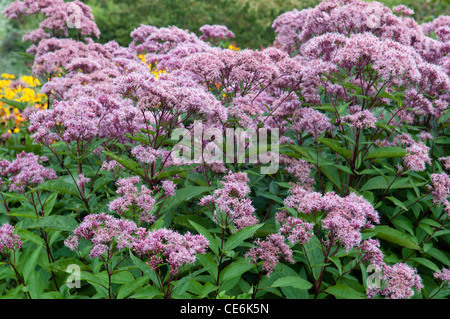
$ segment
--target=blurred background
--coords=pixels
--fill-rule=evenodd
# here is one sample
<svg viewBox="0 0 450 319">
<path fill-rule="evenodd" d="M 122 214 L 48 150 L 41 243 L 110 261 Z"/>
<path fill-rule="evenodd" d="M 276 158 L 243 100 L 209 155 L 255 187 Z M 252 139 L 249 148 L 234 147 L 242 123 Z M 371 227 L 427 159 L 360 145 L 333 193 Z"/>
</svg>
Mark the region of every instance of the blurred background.
<svg viewBox="0 0 450 319">
<path fill-rule="evenodd" d="M 295 8 L 299 10 L 317 5 L 321 0 L 84 0 L 83 2 L 91 6 L 97 24 L 102 33 L 98 41 L 103 43 L 113 40 L 126 47 L 130 42 L 130 32 L 141 24 L 153 25 L 159 27 L 174 25 L 180 28 L 186 29 L 199 35 L 199 28 L 205 24 L 219 24 L 226 25 L 235 35 L 236 46 L 243 48 L 258 48 L 270 46 L 275 38 L 275 34 L 271 26 L 276 17 Z M 14 22 L 7 20 L 1 14 L 0 19 L 0 73 L 7 73 L 21 75 L 29 73 L 23 57 L 20 53 L 25 51 L 29 44 L 21 41 L 24 31 L 23 27 Z M 415 10 L 415 19 L 420 23 L 429 21 L 440 15 L 450 15 L 450 0 L 378 0 L 391 8 L 402 3 Z M 0 0 L 0 11 L 7 7 L 14 0 Z M 29 29 L 34 26 L 24 26 Z"/>
</svg>

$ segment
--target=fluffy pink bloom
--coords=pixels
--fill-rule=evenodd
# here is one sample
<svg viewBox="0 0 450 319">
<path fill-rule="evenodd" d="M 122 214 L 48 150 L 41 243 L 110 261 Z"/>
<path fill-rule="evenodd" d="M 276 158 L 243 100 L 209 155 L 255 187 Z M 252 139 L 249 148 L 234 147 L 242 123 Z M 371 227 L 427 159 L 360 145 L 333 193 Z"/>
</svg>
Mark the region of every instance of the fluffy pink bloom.
<svg viewBox="0 0 450 319">
<path fill-rule="evenodd" d="M 394 13 L 395 11 L 398 15 L 409 16 L 410 16 L 414 14 L 414 11 L 406 6 L 404 5 L 400 5 L 393 8 Z"/>
<path fill-rule="evenodd" d="M 175 193 L 176 188 L 176 184 L 173 182 L 169 180 L 165 180 L 163 181 L 162 182 L 162 187 L 164 191 L 165 196 L 173 196 Z"/>
<path fill-rule="evenodd" d="M 429 133 L 430 132 L 422 131 L 419 136 L 419 139 L 422 141 L 429 140 L 433 139 L 433 136 Z"/>
<path fill-rule="evenodd" d="M 301 185 L 294 184 L 289 191 L 292 194 L 284 200 L 284 204 L 286 207 L 293 208 L 302 213 L 308 214 L 321 211 L 324 207 L 324 203 L 322 198 L 322 194 L 317 192 L 311 191 L 306 189 Z"/>
<path fill-rule="evenodd" d="M 36 43 L 45 38 L 56 36 L 67 37 L 69 29 L 73 28 L 77 29 L 82 36 L 88 36 L 92 35 L 98 37 L 100 32 L 94 20 L 90 7 L 79 1 L 68 2 L 66 3 L 62 0 L 45 0 L 43 1 L 26 0 L 22 1 L 15 1 L 3 12 L 7 18 L 20 20 L 29 15 L 42 13 L 43 17 L 39 24 L 39 28 L 26 34 L 23 40 L 26 41 L 30 40 Z"/>
<path fill-rule="evenodd" d="M 138 220 L 141 222 L 153 223 L 155 219 L 153 212 L 156 201 L 153 197 L 151 191 L 143 184 L 140 189 L 136 186 L 140 181 L 139 175 L 129 178 L 123 178 L 118 180 L 116 184 L 118 185 L 117 194 L 122 195 L 110 202 L 109 207 L 111 210 L 116 212 L 121 215 L 126 215 L 127 213 L 131 213 L 133 219 Z"/>
<path fill-rule="evenodd" d="M 159 152 L 155 150 L 150 147 L 145 147 L 141 145 L 137 145 L 139 146 L 134 147 L 131 152 L 140 162 L 150 164 L 154 163 L 159 156 L 160 156 L 160 152 Z"/>
<path fill-rule="evenodd" d="M 332 241 L 339 241 L 345 245 L 347 252 L 353 247 L 360 245 L 361 239 L 361 230 L 373 228 L 375 223 L 379 223 L 379 217 L 378 213 L 369 202 L 362 197 L 352 193 L 345 197 L 341 197 L 331 192 L 329 192 L 323 196 L 322 200 L 326 216 L 322 221 L 323 228 L 329 231 L 328 235 Z"/>
<path fill-rule="evenodd" d="M 306 244 L 313 235 L 313 224 L 302 221 L 300 218 L 288 217 L 284 224 L 283 224 L 279 230 L 279 233 L 285 236 L 289 242 L 293 245 L 297 244 Z"/>
<path fill-rule="evenodd" d="M 298 183 L 303 184 L 304 188 L 311 188 L 314 183 L 314 179 L 311 175 L 311 170 L 313 165 L 302 159 L 297 159 L 287 156 L 283 154 L 280 154 L 280 163 L 285 165 L 285 170 L 295 177 Z"/>
<path fill-rule="evenodd" d="M 414 294 L 414 289 L 419 292 L 423 287 L 421 277 L 417 274 L 417 270 L 408 266 L 407 264 L 403 263 L 398 263 L 391 266 L 385 265 L 383 268 L 383 273 L 382 277 L 385 281 L 385 288 L 380 292 L 384 297 L 388 299 L 407 299 L 411 298 Z"/>
<path fill-rule="evenodd" d="M 79 174 L 78 176 L 77 185 L 82 189 L 84 189 L 85 185 L 90 181 L 90 178 L 85 177 L 84 174 Z"/>
<path fill-rule="evenodd" d="M 360 246 L 361 251 L 364 253 L 363 257 L 363 261 L 369 262 L 374 265 L 381 267 L 384 265 L 384 260 L 383 262 L 384 255 L 379 248 L 380 244 L 379 240 L 371 239 L 367 239 L 363 241 L 362 242 Z"/>
<path fill-rule="evenodd" d="M 116 168 L 120 169 L 124 169 L 124 168 L 121 164 L 114 160 L 110 160 L 112 161 L 107 161 L 103 162 L 101 168 L 102 170 L 106 170 L 112 172 L 114 172 Z"/>
<path fill-rule="evenodd" d="M 324 131 L 328 130 L 331 126 L 330 120 L 322 113 L 309 107 L 305 108 L 298 109 L 294 115 L 294 118 L 298 118 L 295 122 L 292 127 L 295 130 L 299 132 L 305 132 L 312 135 L 316 140 Z"/>
<path fill-rule="evenodd" d="M 421 171 L 425 170 L 425 164 L 431 164 L 431 159 L 429 155 L 429 148 L 424 143 L 420 142 L 415 142 L 409 134 L 404 133 L 397 136 L 397 139 L 403 147 L 407 146 L 406 148 L 407 154 L 404 159 L 405 166 L 409 169 L 413 171 Z"/>
<path fill-rule="evenodd" d="M 114 241 L 118 243 L 116 249 L 120 250 L 124 248 L 128 248 L 132 247 L 133 238 L 134 232 L 138 229 L 135 223 L 131 221 L 123 219 L 118 219 L 104 213 L 96 214 L 92 214 L 85 217 L 83 221 L 65 241 L 66 246 L 73 250 L 76 249 L 79 239 L 82 238 L 89 240 L 93 245 L 89 256 L 92 258 L 103 256 L 110 248 Z"/>
<path fill-rule="evenodd" d="M 437 271 L 433 274 L 434 278 L 441 280 L 442 282 L 446 282 L 447 285 L 450 285 L 450 269 L 446 268 L 442 268 L 442 270 L 439 270 Z"/>
<path fill-rule="evenodd" d="M 450 203 L 448 199 L 450 195 L 450 177 L 444 172 L 441 173 L 436 173 L 431 175 L 432 187 L 433 203 L 437 205 L 444 205 L 445 210 L 450 217 Z"/>
<path fill-rule="evenodd" d="M 285 242 L 285 238 L 279 233 L 275 233 L 268 236 L 264 241 L 259 238 L 253 243 L 257 246 L 250 249 L 245 255 L 246 258 L 250 258 L 252 263 L 258 263 L 259 261 L 263 261 L 262 269 L 269 277 L 281 259 L 283 259 L 289 262 L 294 263 L 292 256 L 293 252 Z"/>
<path fill-rule="evenodd" d="M 9 251 L 15 251 L 21 248 L 22 244 L 22 242 L 19 236 L 19 235 L 14 234 L 15 229 L 14 226 L 7 224 L 3 224 L 0 228 L 0 252 L 5 254 L 9 254 Z"/>
<path fill-rule="evenodd" d="M 234 33 L 229 30 L 226 26 L 220 25 L 210 25 L 206 24 L 199 29 L 202 33 L 202 34 L 199 39 L 202 40 L 212 39 L 216 41 L 222 39 L 234 38 L 235 37 Z"/>
<path fill-rule="evenodd" d="M 227 225 L 233 223 L 237 230 L 247 226 L 258 224 L 258 219 L 254 216 L 255 209 L 252 205 L 251 199 L 245 197 L 250 193 L 250 189 L 247 184 L 249 180 L 246 173 L 241 172 L 237 173 L 232 173 L 230 170 L 229 174 L 224 176 L 222 183 L 223 187 L 214 191 L 214 195 L 209 195 L 204 197 L 200 200 L 199 205 L 215 204 L 214 218 L 216 219 L 216 222 L 222 225 Z"/>
<path fill-rule="evenodd" d="M 203 235 L 193 235 L 188 232 L 184 235 L 172 230 L 163 228 L 158 230 L 150 231 L 141 230 L 138 237 L 133 244 L 133 250 L 140 256 L 148 259 L 147 264 L 154 270 L 158 269 L 164 262 L 168 263 L 170 268 L 170 272 L 173 276 L 178 273 L 180 267 L 190 263 L 194 263 L 196 259 L 196 254 L 204 254 L 210 244 Z"/>
<path fill-rule="evenodd" d="M 371 112 L 367 110 L 362 110 L 364 111 L 359 111 L 353 114 L 342 117 L 342 121 L 349 124 L 349 125 L 358 129 L 371 128 L 375 127 L 375 122 L 376 124 L 377 119 Z"/>
<path fill-rule="evenodd" d="M 439 162 L 440 160 L 444 165 L 445 170 L 450 171 L 450 156 L 446 156 L 448 157 L 443 157 L 439 158 Z"/>
<path fill-rule="evenodd" d="M 15 160 L 11 162 L 2 174 L 4 175 L 8 174 L 10 183 L 9 190 L 24 193 L 28 187 L 35 187 L 49 180 L 53 180 L 57 178 L 56 172 L 52 169 L 46 168 L 38 162 L 47 159 L 34 154 L 22 151 L 22 152 L 18 154 Z"/>
</svg>

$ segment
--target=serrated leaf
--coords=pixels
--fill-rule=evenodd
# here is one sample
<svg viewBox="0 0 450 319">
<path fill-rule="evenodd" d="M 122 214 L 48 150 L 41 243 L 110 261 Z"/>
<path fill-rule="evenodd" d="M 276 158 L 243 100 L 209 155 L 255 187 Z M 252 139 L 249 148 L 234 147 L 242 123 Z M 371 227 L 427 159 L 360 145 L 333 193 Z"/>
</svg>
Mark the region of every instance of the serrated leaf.
<svg viewBox="0 0 450 319">
<path fill-rule="evenodd" d="M 397 147 L 381 147 L 369 153 L 365 158 L 366 160 L 380 158 L 381 158 L 404 157 L 407 153 L 405 149 Z"/>
<path fill-rule="evenodd" d="M 46 230 L 65 231 L 71 231 L 75 229 L 78 225 L 77 221 L 71 216 L 50 215 L 46 217 L 40 218 L 33 223 L 33 224 L 28 227 L 30 229 L 42 228 Z"/>
<path fill-rule="evenodd" d="M 244 273 L 252 269 L 254 265 L 254 264 L 250 263 L 247 259 L 242 258 L 230 264 L 223 269 L 220 276 L 220 283 L 223 283 L 230 280 L 240 276 Z"/>
<path fill-rule="evenodd" d="M 271 286 L 272 287 L 291 287 L 299 289 L 309 289 L 313 286 L 311 283 L 304 279 L 299 276 L 285 276 L 287 277 L 280 278 L 276 280 L 275 281 Z"/>
<path fill-rule="evenodd" d="M 153 283 L 158 284 L 158 280 L 155 271 L 152 270 L 147 264 L 137 257 L 130 251 L 130 257 L 134 264 L 140 269 L 141 269 L 144 273 Z"/>
<path fill-rule="evenodd" d="M 390 200 L 392 202 L 397 206 L 401 207 L 402 209 L 406 211 L 408 210 L 406 206 L 401 201 L 396 198 L 391 196 L 392 197 L 386 197 L 386 199 Z"/>
<path fill-rule="evenodd" d="M 256 231 L 264 225 L 265 224 L 258 224 L 256 225 L 248 226 L 241 229 L 235 233 L 230 236 L 226 242 L 225 246 L 225 250 L 228 251 L 233 249 L 237 247 L 247 239 L 253 235 Z"/>
<path fill-rule="evenodd" d="M 216 241 L 211 233 L 206 229 L 202 226 L 196 223 L 191 220 L 189 220 L 189 223 L 195 228 L 198 233 L 202 235 L 208 240 L 209 244 L 209 248 L 213 251 L 215 255 L 219 255 L 219 248 Z"/>
<path fill-rule="evenodd" d="M 436 264 L 429 260 L 425 258 L 418 257 L 416 258 L 410 258 L 411 260 L 416 262 L 434 271 L 438 271 L 439 269 L 439 268 Z"/>
<path fill-rule="evenodd" d="M 146 283 L 148 279 L 145 277 L 140 277 L 121 286 L 118 291 L 117 298 L 118 299 L 123 299 L 127 297 L 134 292 L 140 287 L 141 287 Z"/>
<path fill-rule="evenodd" d="M 349 160 L 352 155 L 352 152 L 349 150 L 343 147 L 339 146 L 338 142 L 332 139 L 324 138 L 318 138 L 318 141 L 332 149 L 334 151 L 341 155 L 345 158 Z"/>
<path fill-rule="evenodd" d="M 168 198 L 161 209 L 160 213 L 164 213 L 168 210 L 172 209 L 184 202 L 188 201 L 195 197 L 215 189 L 213 187 L 197 186 L 191 186 L 185 188 L 177 189 L 174 195 Z"/>
<path fill-rule="evenodd" d="M 390 242 L 398 245 L 404 247 L 416 250 L 422 249 L 404 234 L 401 232 L 388 226 L 381 225 L 383 226 L 375 226 L 373 230 L 373 231 L 377 232 L 375 236 L 379 238 Z"/>
<path fill-rule="evenodd" d="M 353 288 L 339 284 L 333 286 L 326 289 L 325 291 L 328 293 L 340 298 L 347 299 L 366 299 L 366 296 L 362 293 L 353 289 Z"/>
<path fill-rule="evenodd" d="M 135 161 L 124 155 L 118 155 L 114 153 L 107 151 L 102 151 L 111 158 L 116 161 L 123 166 L 133 172 L 143 177 L 144 173 L 143 171 Z"/>
</svg>

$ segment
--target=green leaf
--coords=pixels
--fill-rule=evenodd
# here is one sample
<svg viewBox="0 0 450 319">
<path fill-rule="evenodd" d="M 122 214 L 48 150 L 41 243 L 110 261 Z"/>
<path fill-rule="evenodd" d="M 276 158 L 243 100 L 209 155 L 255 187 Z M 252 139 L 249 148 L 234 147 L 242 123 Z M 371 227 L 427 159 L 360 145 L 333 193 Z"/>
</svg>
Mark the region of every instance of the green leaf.
<svg viewBox="0 0 450 319">
<path fill-rule="evenodd" d="M 368 190 L 380 189 L 384 189 L 388 188 L 391 183 L 390 189 L 397 189 L 414 188 L 414 184 L 417 186 L 422 186 L 426 183 L 412 183 L 406 178 L 397 178 L 394 183 L 394 176 L 386 176 L 386 180 L 384 176 L 377 176 L 368 180 L 363 186 L 360 191 L 362 192 Z"/>
<path fill-rule="evenodd" d="M 324 144 L 336 152 L 341 155 L 345 158 L 349 160 L 352 155 L 352 152 L 349 150 L 343 147 L 339 146 L 338 142 L 336 140 L 325 138 L 318 138 L 318 141 Z"/>
<path fill-rule="evenodd" d="M 47 230 L 64 231 L 71 231 L 75 229 L 78 225 L 77 221 L 71 216 L 50 215 L 46 217 L 40 218 L 34 222 L 31 226 L 27 227 L 30 229 L 42 228 Z"/>
<path fill-rule="evenodd" d="M 404 247 L 416 250 L 420 250 L 421 248 L 403 233 L 399 231 L 388 226 L 381 225 L 383 226 L 375 226 L 373 230 L 373 231 L 377 232 L 375 236 L 379 238 L 390 242 L 398 245 Z"/>
<path fill-rule="evenodd" d="M 445 110 L 440 118 L 439 117 L 438 123 L 441 124 L 446 122 L 450 117 L 450 109 L 446 109 L 448 110 Z"/>
<path fill-rule="evenodd" d="M 189 173 L 190 172 L 194 169 L 200 165 L 198 164 L 193 164 L 189 165 L 181 165 L 173 166 L 158 174 L 158 179 L 162 179 L 167 178 L 176 174 L 181 174 L 179 173 L 185 172 Z"/>
<path fill-rule="evenodd" d="M 44 247 L 45 243 L 43 239 L 39 236 L 32 232 L 22 228 L 17 228 L 17 232 L 20 237 L 21 237 L 22 241 L 28 241 L 38 245 L 42 247 Z"/>
<path fill-rule="evenodd" d="M 141 269 L 144 273 L 153 283 L 158 284 L 158 280 L 155 271 L 152 270 L 150 266 L 147 265 L 147 264 L 137 257 L 130 251 L 130 257 L 134 264 L 140 269 Z"/>
<path fill-rule="evenodd" d="M 256 225 L 248 226 L 241 229 L 229 237 L 225 245 L 225 250 L 228 251 L 233 249 L 237 247 L 247 239 L 253 235 L 256 231 L 264 225 L 265 224 L 258 224 Z"/>
<path fill-rule="evenodd" d="M 279 197 L 273 194 L 266 192 L 259 194 L 264 197 L 272 200 L 283 205 L 284 205 L 284 200 Z"/>
<path fill-rule="evenodd" d="M 136 279 L 121 286 L 118 291 L 117 298 L 118 299 L 123 299 L 125 298 L 134 292 L 140 287 L 141 287 L 147 282 L 148 278 L 146 277 L 141 277 Z"/>
<path fill-rule="evenodd" d="M 48 216 L 50 215 L 57 200 L 58 194 L 59 193 L 52 193 L 46 201 L 44 205 L 44 216 Z"/>
<path fill-rule="evenodd" d="M 397 147 L 381 147 L 368 154 L 365 159 L 368 160 L 370 159 L 381 158 L 404 157 L 407 153 L 405 149 Z"/>
<path fill-rule="evenodd" d="M 429 260 L 425 258 L 417 257 L 415 258 L 410 258 L 411 260 L 416 262 L 434 271 L 438 271 L 439 269 L 439 268 L 436 264 Z"/>
<path fill-rule="evenodd" d="M 214 189 L 213 187 L 197 186 L 188 187 L 176 190 L 175 195 L 168 198 L 165 202 L 160 212 L 163 213 L 169 210 L 174 208 L 182 203 L 190 200 L 195 197 L 210 191 Z"/>
<path fill-rule="evenodd" d="M 130 296 L 129 298 L 138 299 L 151 299 L 156 296 L 162 294 L 158 287 L 155 285 L 149 285 L 145 287 L 137 291 L 136 290 L 136 294 Z"/>
<path fill-rule="evenodd" d="M 304 248 L 306 252 L 309 262 L 312 268 L 311 270 L 315 279 L 317 280 L 320 274 L 321 269 L 318 267 L 313 267 L 316 265 L 323 264 L 324 259 L 324 255 L 321 246 L 320 240 L 314 235 L 310 238 L 309 242 L 304 245 Z"/>
<path fill-rule="evenodd" d="M 117 155 L 111 152 L 107 151 L 103 151 L 103 153 L 104 153 L 117 162 L 126 168 L 139 175 L 141 176 L 145 175 L 143 171 L 135 161 L 124 155 Z"/>
<path fill-rule="evenodd" d="M 385 198 L 391 201 L 397 206 L 401 207 L 402 209 L 406 211 L 408 210 L 405 205 L 401 201 L 394 197 L 387 197 Z"/>
<path fill-rule="evenodd" d="M 30 283 L 31 276 L 35 271 L 36 265 L 41 251 L 41 247 L 37 247 L 30 255 L 26 257 L 26 261 L 25 264 L 23 268 L 23 275 L 26 283 Z M 24 258 L 24 255 L 20 257 Z"/>
<path fill-rule="evenodd" d="M 106 298 L 107 294 L 108 281 L 103 278 L 102 278 L 96 274 L 87 271 L 84 271 L 80 272 L 80 277 L 81 279 L 86 281 L 92 285 L 94 286 L 98 293 L 103 294 Z"/>
<path fill-rule="evenodd" d="M 11 100 L 4 98 L 0 98 L 0 102 L 2 102 L 20 110 L 21 111 L 23 111 L 27 106 L 27 104 L 25 103 L 20 102 L 12 100 Z"/>
<path fill-rule="evenodd" d="M 450 265 L 450 261 L 446 254 L 442 251 L 438 249 L 434 248 L 431 248 L 427 250 L 426 253 L 427 254 L 433 257 L 443 263 L 447 267 L 449 267 Z"/>
<path fill-rule="evenodd" d="M 333 286 L 328 288 L 324 291 L 335 296 L 339 298 L 348 299 L 366 299 L 366 296 L 362 293 L 357 291 L 350 287 L 339 284 Z"/>
<path fill-rule="evenodd" d="M 221 273 L 220 279 L 220 283 L 223 283 L 240 276 L 244 273 L 248 271 L 253 268 L 254 264 L 250 263 L 249 260 L 242 258 L 230 264 L 223 269 Z"/>
<path fill-rule="evenodd" d="M 41 190 L 54 191 L 61 193 L 72 195 L 79 198 L 79 193 L 77 188 L 73 182 L 71 183 L 64 180 L 60 179 L 54 180 L 50 180 L 42 184 L 37 188 Z"/>
<path fill-rule="evenodd" d="M 214 258 L 211 254 L 212 253 L 208 253 L 206 254 L 201 254 L 197 256 L 197 258 L 204 268 L 207 271 L 211 274 L 212 278 L 216 279 L 218 274 L 218 266 L 215 259 Z"/>
<path fill-rule="evenodd" d="M 288 276 L 277 279 L 271 286 L 272 287 L 291 287 L 301 289 L 309 289 L 313 286 L 311 283 L 304 279 L 299 276 Z"/>
<path fill-rule="evenodd" d="M 195 228 L 198 233 L 202 235 L 207 239 L 209 243 L 209 247 L 214 253 L 214 254 L 218 256 L 219 254 L 219 248 L 215 239 L 211 233 L 206 229 L 202 226 L 196 223 L 191 220 L 189 220 L 189 223 Z"/>
</svg>

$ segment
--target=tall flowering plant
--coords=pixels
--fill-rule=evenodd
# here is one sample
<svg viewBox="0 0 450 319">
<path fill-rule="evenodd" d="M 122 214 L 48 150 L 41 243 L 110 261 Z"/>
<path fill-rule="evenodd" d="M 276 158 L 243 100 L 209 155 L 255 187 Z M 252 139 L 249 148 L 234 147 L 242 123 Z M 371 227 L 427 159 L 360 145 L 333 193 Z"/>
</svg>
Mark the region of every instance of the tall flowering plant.
<svg viewBox="0 0 450 319">
<path fill-rule="evenodd" d="M 414 12 L 405 6 L 389 8 L 377 2 L 354 0 L 325 0 L 314 8 L 285 12 L 272 23 L 276 38 L 273 46 L 259 50 L 230 48 L 226 44 L 235 34 L 224 25 L 204 25 L 200 36 L 177 27 L 136 26 L 127 48 L 113 41 L 101 45 L 94 39 L 101 36 L 89 7 L 79 1 L 14 1 L 4 12 L 6 17 L 20 21 L 38 16 L 38 29 L 27 32 L 23 40 L 32 43 L 27 53 L 33 57 L 31 72 L 39 81 L 39 97 L 45 97 L 45 107 L 24 108 L 21 117 L 23 139 L 1 151 L 0 255 L 10 274 L 5 296 L 21 298 L 317 298 L 445 298 L 448 294 L 450 191 L 449 162 L 449 20 L 446 15 L 424 25 L 414 21 Z"/>
</svg>

